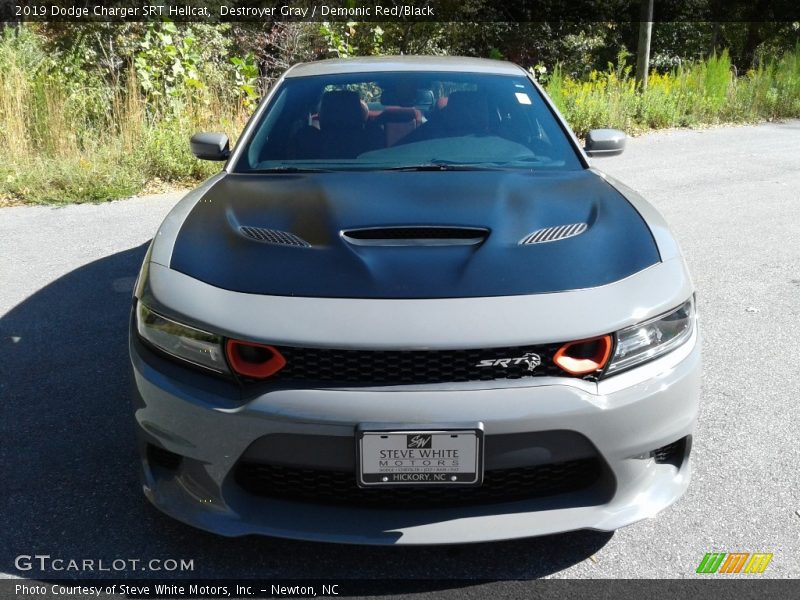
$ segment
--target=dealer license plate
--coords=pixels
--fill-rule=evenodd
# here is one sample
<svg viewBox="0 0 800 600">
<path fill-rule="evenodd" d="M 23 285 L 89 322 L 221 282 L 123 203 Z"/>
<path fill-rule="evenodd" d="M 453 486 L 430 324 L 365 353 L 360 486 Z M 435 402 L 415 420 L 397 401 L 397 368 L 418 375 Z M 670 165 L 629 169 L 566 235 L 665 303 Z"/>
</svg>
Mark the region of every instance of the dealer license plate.
<svg viewBox="0 0 800 600">
<path fill-rule="evenodd" d="M 359 486 L 428 485 L 480 485 L 482 478 L 481 430 L 402 430 L 398 431 L 359 431 L 358 448 Z"/>
</svg>

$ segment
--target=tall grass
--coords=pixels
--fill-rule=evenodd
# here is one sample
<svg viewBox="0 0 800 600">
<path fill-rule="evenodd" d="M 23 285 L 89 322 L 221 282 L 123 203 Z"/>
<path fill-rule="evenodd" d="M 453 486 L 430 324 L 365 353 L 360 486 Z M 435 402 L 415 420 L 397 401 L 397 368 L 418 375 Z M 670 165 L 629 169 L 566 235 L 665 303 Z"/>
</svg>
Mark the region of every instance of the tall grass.
<svg viewBox="0 0 800 600">
<path fill-rule="evenodd" d="M 232 95 L 219 88 L 236 82 L 218 81 L 197 86 L 188 93 L 172 99 L 168 111 L 154 106 L 143 93 L 133 68 L 126 69 L 126 76 L 117 89 L 105 84 L 101 89 L 69 85 L 55 70 L 35 67 L 30 58 L 31 42 L 0 37 L 0 143 L 6 150 L 6 159 L 0 163 L 0 204 L 97 202 L 129 196 L 143 191 L 190 185 L 214 172 L 220 166 L 196 160 L 189 152 L 188 139 L 195 131 L 211 129 L 227 131 L 233 138 L 241 129 L 249 111 L 240 103 L 222 101 Z"/>
<path fill-rule="evenodd" d="M 759 66 L 737 77 L 726 50 L 703 61 L 686 64 L 666 73 L 650 72 L 644 93 L 638 91 L 625 55 L 620 56 L 616 65 L 610 63 L 606 71 L 593 71 L 585 81 L 572 78 L 556 68 L 545 84 L 547 91 L 578 135 L 584 135 L 590 128 L 613 127 L 635 132 L 649 129 L 692 126 L 707 124 L 754 122 L 771 119 L 800 117 L 800 45 L 780 57 L 762 61 Z"/>
</svg>

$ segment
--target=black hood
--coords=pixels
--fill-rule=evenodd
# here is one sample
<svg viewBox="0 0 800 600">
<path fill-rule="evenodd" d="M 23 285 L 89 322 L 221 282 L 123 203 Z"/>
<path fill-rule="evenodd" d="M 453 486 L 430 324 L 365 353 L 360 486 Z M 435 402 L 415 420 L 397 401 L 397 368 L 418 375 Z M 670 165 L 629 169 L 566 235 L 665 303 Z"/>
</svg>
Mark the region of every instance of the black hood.
<svg viewBox="0 0 800 600">
<path fill-rule="evenodd" d="M 218 287 L 247 293 L 320 297 L 385 298 L 434 298 L 497 296 L 555 292 L 599 286 L 619 280 L 659 262 L 658 250 L 648 227 L 628 201 L 596 174 L 586 170 L 552 174 L 536 174 L 508 171 L 386 172 L 342 172 L 305 174 L 227 175 L 210 188 L 187 217 L 175 242 L 170 268 Z M 529 244 L 519 243 L 535 231 L 551 226 L 576 225 L 569 232 L 582 230 L 585 222 L 585 232 L 562 240 Z M 397 227 L 425 227 L 414 233 L 415 242 L 398 239 Z M 365 228 L 396 228 L 388 231 L 342 234 Z M 466 228 L 463 234 L 444 228 Z"/>
</svg>

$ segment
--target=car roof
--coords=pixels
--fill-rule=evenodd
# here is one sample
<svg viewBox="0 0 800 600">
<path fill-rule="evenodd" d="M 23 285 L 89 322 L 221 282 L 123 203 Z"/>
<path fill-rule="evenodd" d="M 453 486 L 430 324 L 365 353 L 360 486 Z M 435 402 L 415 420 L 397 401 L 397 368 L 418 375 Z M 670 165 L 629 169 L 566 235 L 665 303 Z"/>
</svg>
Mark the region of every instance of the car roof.
<svg viewBox="0 0 800 600">
<path fill-rule="evenodd" d="M 289 78 L 322 75 L 369 72 L 465 72 L 510 75 L 521 75 L 525 73 L 522 68 L 510 62 L 486 59 L 448 56 L 385 56 L 383 57 L 359 57 L 340 59 L 330 59 L 298 64 L 292 67 L 286 72 L 285 77 Z"/>
</svg>

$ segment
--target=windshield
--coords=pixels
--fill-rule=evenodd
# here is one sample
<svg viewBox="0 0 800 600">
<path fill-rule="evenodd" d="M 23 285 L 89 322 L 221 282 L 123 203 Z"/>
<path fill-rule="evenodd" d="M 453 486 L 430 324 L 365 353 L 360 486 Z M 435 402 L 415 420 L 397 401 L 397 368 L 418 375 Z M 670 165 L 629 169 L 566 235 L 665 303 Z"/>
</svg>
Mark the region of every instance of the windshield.
<svg viewBox="0 0 800 600">
<path fill-rule="evenodd" d="M 574 170 L 583 167 L 554 116 L 527 77 L 473 73 L 381 72 L 286 78 L 257 123 L 234 168 L 235 172 L 297 171 L 306 170 L 412 170 L 489 169 Z"/>
</svg>

